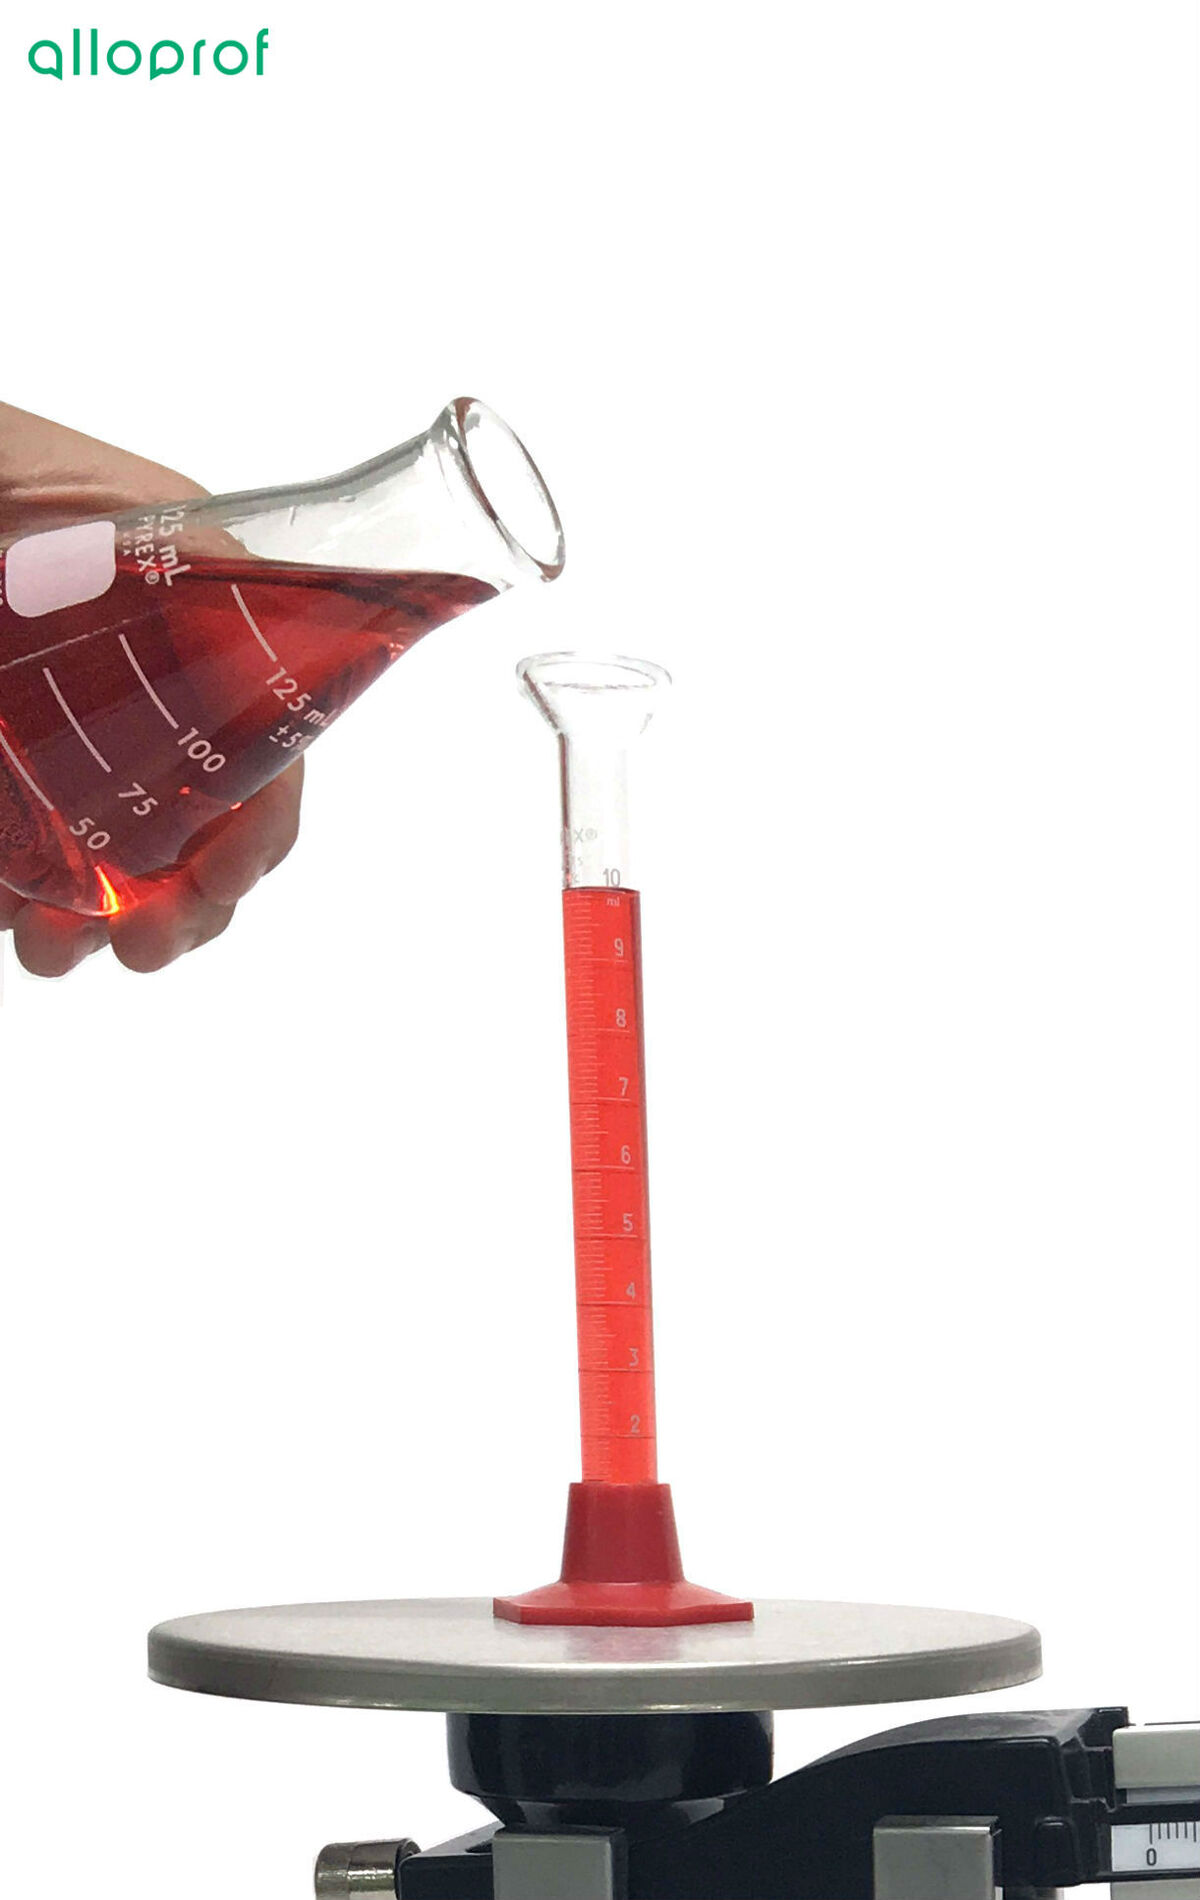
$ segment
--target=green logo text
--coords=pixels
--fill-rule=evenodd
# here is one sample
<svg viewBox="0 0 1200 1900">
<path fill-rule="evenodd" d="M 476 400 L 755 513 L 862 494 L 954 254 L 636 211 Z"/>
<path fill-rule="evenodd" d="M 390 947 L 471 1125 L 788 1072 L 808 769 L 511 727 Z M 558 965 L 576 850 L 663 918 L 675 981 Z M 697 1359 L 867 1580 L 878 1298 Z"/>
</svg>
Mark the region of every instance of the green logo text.
<svg viewBox="0 0 1200 1900">
<path fill-rule="evenodd" d="M 193 77 L 211 70 L 225 76 L 236 76 L 251 69 L 256 76 L 263 76 L 270 29 L 260 28 L 251 47 L 235 38 L 213 43 L 201 38 L 188 44 L 172 39 L 157 40 L 145 54 L 139 42 L 120 38 L 107 46 L 102 58 L 98 28 L 89 29 L 85 47 L 83 29 L 73 28 L 69 62 L 62 46 L 53 39 L 39 40 L 29 48 L 28 63 L 37 75 L 62 80 L 67 76 L 99 76 L 106 71 L 123 78 L 143 71 L 152 80 L 184 72 Z"/>
</svg>

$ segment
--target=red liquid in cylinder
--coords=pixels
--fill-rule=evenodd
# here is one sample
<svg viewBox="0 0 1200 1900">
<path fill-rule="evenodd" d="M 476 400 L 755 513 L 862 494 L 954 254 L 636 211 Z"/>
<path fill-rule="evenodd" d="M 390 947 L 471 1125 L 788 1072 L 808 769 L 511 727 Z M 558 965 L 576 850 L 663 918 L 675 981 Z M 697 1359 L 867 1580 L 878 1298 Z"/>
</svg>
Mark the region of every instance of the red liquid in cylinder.
<svg viewBox="0 0 1200 1900">
<path fill-rule="evenodd" d="M 583 1480 L 570 1486 L 561 1575 L 557 1581 L 524 1593 L 494 1598 L 495 1616 L 518 1624 L 657 1628 L 752 1619 L 753 1604 L 688 1582 L 683 1570 L 669 1486 L 657 1483 L 639 893 L 621 888 L 568 888 L 563 895 Z"/>
<path fill-rule="evenodd" d="M 116 579 L 101 599 L 27 618 L 0 604 L 0 881 L 39 901 L 95 914 L 110 914 L 136 901 L 149 881 L 175 865 L 202 827 L 261 790 L 422 635 L 496 593 L 487 582 L 456 574 L 360 572 L 188 555 L 186 570 L 151 587 L 136 560 L 118 555 Z"/>
<path fill-rule="evenodd" d="M 563 899 L 583 1480 L 620 1484 L 653 1484 L 657 1476 L 642 999 L 639 893 L 630 889 L 565 889 Z"/>
</svg>

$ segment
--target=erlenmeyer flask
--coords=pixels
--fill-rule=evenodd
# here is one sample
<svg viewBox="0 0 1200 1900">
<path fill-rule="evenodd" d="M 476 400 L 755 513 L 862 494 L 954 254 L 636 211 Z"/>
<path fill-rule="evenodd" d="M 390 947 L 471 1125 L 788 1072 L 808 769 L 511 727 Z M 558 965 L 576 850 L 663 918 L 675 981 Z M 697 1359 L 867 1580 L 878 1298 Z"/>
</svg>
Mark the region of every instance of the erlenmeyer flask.
<svg viewBox="0 0 1200 1900">
<path fill-rule="evenodd" d="M 463 397 L 450 403 L 426 433 L 346 474 L 301 486 L 135 508 L 117 516 L 69 520 L 0 544 L 0 882 L 33 899 L 90 914 L 112 914 L 136 902 L 157 876 L 175 866 L 202 827 L 251 796 L 289 764 L 400 655 L 428 631 L 522 580 L 553 580 L 562 569 L 564 550 L 558 513 L 537 469 L 516 436 L 484 405 Z"/>
</svg>

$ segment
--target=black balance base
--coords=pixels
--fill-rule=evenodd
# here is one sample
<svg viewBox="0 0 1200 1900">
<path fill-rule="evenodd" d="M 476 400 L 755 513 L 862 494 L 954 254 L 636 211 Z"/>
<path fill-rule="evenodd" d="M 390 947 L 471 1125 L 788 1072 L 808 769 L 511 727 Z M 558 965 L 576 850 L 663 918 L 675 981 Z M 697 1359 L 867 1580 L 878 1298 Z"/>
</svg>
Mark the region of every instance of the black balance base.
<svg viewBox="0 0 1200 1900">
<path fill-rule="evenodd" d="M 773 1757 L 773 1720 L 769 1713 L 708 1713 L 702 1712 L 606 1716 L 466 1715 L 448 1717 L 450 1779 L 455 1787 L 478 1798 L 506 1826 L 538 1831 L 582 1827 L 618 1828 L 636 1836 L 677 1828 L 719 1808 L 725 1799 L 770 1783 Z"/>
<path fill-rule="evenodd" d="M 1111 1826 L 1144 1817 L 1114 1787 L 1112 1735 L 1129 1720 L 1124 1709 L 1095 1708 L 1068 1712 L 976 1714 L 921 1723 L 868 1738 L 771 1783 L 771 1717 L 757 1714 L 530 1716 L 469 1715 L 449 1717 L 451 1774 L 456 1786 L 482 1799 L 508 1832 L 603 1831 L 612 1842 L 613 1900 L 873 1900 L 872 1832 L 884 1816 L 986 1815 L 998 1818 L 1006 1895 L 1110 1879 Z M 399 1861 L 396 1887 L 401 1900 L 494 1900 L 492 1861 L 494 1826 Z M 1194 1822 L 1196 1802 L 1177 1812 Z"/>
</svg>

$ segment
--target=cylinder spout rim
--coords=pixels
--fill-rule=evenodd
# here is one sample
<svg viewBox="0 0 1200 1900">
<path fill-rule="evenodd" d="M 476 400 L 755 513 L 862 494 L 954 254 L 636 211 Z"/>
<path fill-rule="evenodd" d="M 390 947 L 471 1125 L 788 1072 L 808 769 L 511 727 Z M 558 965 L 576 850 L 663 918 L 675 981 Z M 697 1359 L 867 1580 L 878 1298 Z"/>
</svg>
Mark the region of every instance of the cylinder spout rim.
<svg viewBox="0 0 1200 1900">
<path fill-rule="evenodd" d="M 566 731 L 572 713 L 589 706 L 599 711 L 602 705 L 641 715 L 643 724 L 649 720 L 654 709 L 650 699 L 672 684 L 669 671 L 654 661 L 622 655 L 593 656 L 569 650 L 528 656 L 518 663 L 516 671 L 520 685 L 556 732 Z"/>
</svg>

